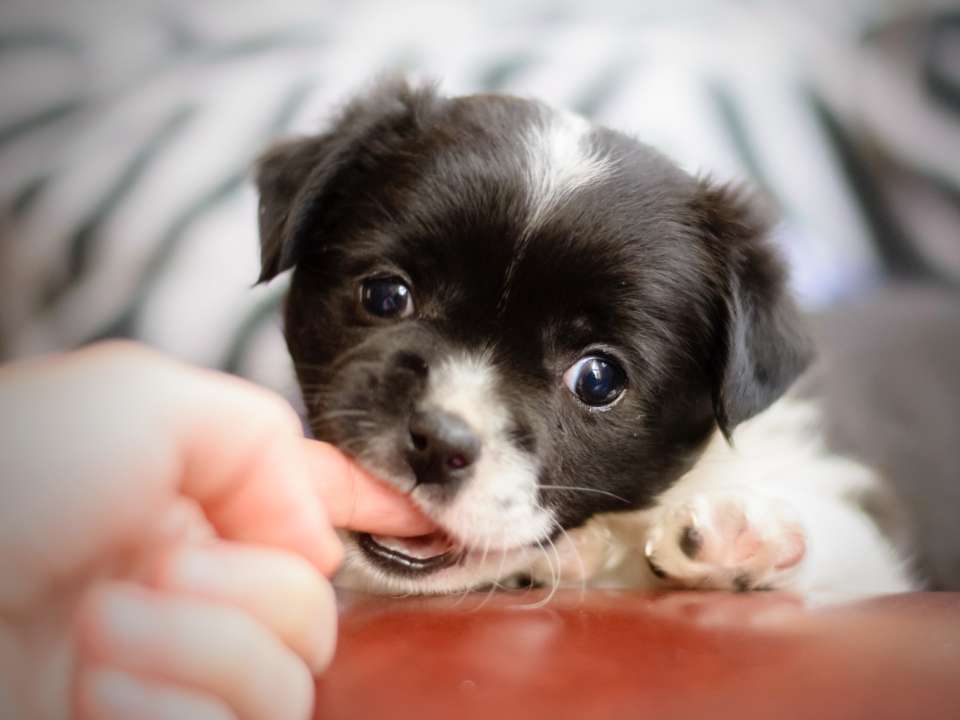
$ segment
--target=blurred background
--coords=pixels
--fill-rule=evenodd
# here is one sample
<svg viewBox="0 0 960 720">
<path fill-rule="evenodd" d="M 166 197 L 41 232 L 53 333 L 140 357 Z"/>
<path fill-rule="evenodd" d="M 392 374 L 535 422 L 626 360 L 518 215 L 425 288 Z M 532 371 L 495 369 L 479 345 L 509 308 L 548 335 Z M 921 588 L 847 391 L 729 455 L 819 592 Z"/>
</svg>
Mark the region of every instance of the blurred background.
<svg viewBox="0 0 960 720">
<path fill-rule="evenodd" d="M 925 276 L 960 285 L 960 3 L 916 0 L 623 0 L 353 1 L 127 0 L 1 0 L 0 5 L 0 361 L 67 348 L 107 336 L 133 337 L 190 361 L 238 372 L 293 396 L 294 384 L 280 332 L 279 305 L 286 279 L 252 289 L 258 270 L 256 199 L 249 173 L 251 160 L 275 137 L 317 131 L 344 100 L 381 72 L 403 70 L 415 78 L 435 78 L 447 94 L 491 91 L 538 97 L 634 135 L 672 156 L 690 171 L 754 183 L 778 201 L 783 218 L 776 235 L 793 263 L 794 284 L 805 307 L 818 309 L 841 303 L 897 276 Z"/>
</svg>

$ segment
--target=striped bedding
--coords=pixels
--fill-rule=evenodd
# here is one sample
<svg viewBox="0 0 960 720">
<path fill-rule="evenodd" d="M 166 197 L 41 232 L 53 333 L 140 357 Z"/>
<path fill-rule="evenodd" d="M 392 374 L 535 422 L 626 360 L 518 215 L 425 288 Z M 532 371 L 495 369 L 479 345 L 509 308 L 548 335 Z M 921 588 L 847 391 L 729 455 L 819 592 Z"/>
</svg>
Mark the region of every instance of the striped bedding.
<svg viewBox="0 0 960 720">
<path fill-rule="evenodd" d="M 132 337 L 191 361 L 241 374 L 293 396 L 292 375 L 280 335 L 278 306 L 286 281 L 251 288 L 257 274 L 256 197 L 248 176 L 251 159 L 274 137 L 315 130 L 346 96 L 386 69 L 437 79 L 448 93 L 491 91 L 537 96 L 634 134 L 669 153 L 690 170 L 755 183 L 777 200 L 784 216 L 776 235 L 793 262 L 795 287 L 808 308 L 842 301 L 895 273 L 922 273 L 957 282 L 960 275 L 960 10 L 955 4 L 869 0 L 786 2 L 698 0 L 640 1 L 336 2 L 186 2 L 7 0 L 0 13 L 0 360 L 52 351 L 107 337 Z"/>
</svg>

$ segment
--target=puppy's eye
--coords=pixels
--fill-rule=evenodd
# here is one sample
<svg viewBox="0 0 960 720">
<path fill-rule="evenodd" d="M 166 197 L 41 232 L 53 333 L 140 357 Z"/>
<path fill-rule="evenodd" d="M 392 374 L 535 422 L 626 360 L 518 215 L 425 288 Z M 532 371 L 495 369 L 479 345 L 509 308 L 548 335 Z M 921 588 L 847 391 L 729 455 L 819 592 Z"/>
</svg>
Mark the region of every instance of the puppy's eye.
<svg viewBox="0 0 960 720">
<path fill-rule="evenodd" d="M 406 318 L 413 314 L 414 306 L 411 291 L 403 281 L 395 277 L 374 278 L 363 281 L 360 291 L 360 297 L 361 303 L 366 311 L 375 316 L 385 318 Z"/>
<path fill-rule="evenodd" d="M 611 359 L 597 356 L 588 356 L 579 360 L 564 373 L 563 380 L 568 389 L 587 405 L 594 408 L 611 404 L 623 393 L 626 385 L 626 375 L 622 368 Z"/>
</svg>

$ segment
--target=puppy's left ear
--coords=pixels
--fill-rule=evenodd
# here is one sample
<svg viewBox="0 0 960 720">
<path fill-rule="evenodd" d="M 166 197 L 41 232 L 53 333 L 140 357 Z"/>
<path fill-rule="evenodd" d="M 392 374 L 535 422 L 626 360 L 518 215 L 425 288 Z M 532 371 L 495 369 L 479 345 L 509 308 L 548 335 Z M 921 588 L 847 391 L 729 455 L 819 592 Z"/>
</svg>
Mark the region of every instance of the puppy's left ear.
<svg viewBox="0 0 960 720">
<path fill-rule="evenodd" d="M 717 361 L 713 395 L 714 410 L 718 426 L 728 439 L 737 425 L 765 409 L 782 396 L 812 360 L 812 347 L 799 312 L 788 289 L 786 266 L 769 239 L 773 216 L 759 201 L 735 187 L 715 185 L 706 180 L 700 182 L 696 207 L 701 216 L 710 249 L 722 267 L 718 281 L 722 296 L 723 329 Z"/>
</svg>

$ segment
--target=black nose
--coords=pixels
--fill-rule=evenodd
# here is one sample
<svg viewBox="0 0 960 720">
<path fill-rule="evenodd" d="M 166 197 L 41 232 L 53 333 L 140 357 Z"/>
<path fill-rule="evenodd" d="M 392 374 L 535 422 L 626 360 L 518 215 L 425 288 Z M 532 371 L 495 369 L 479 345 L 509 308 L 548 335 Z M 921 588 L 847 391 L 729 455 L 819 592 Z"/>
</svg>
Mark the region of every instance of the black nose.
<svg viewBox="0 0 960 720">
<path fill-rule="evenodd" d="M 420 484 L 446 484 L 463 477 L 465 472 L 478 458 L 481 447 L 480 440 L 467 423 L 455 414 L 439 410 L 427 410 L 413 413 L 409 425 L 409 441 L 406 451 L 407 459 Z"/>
</svg>

